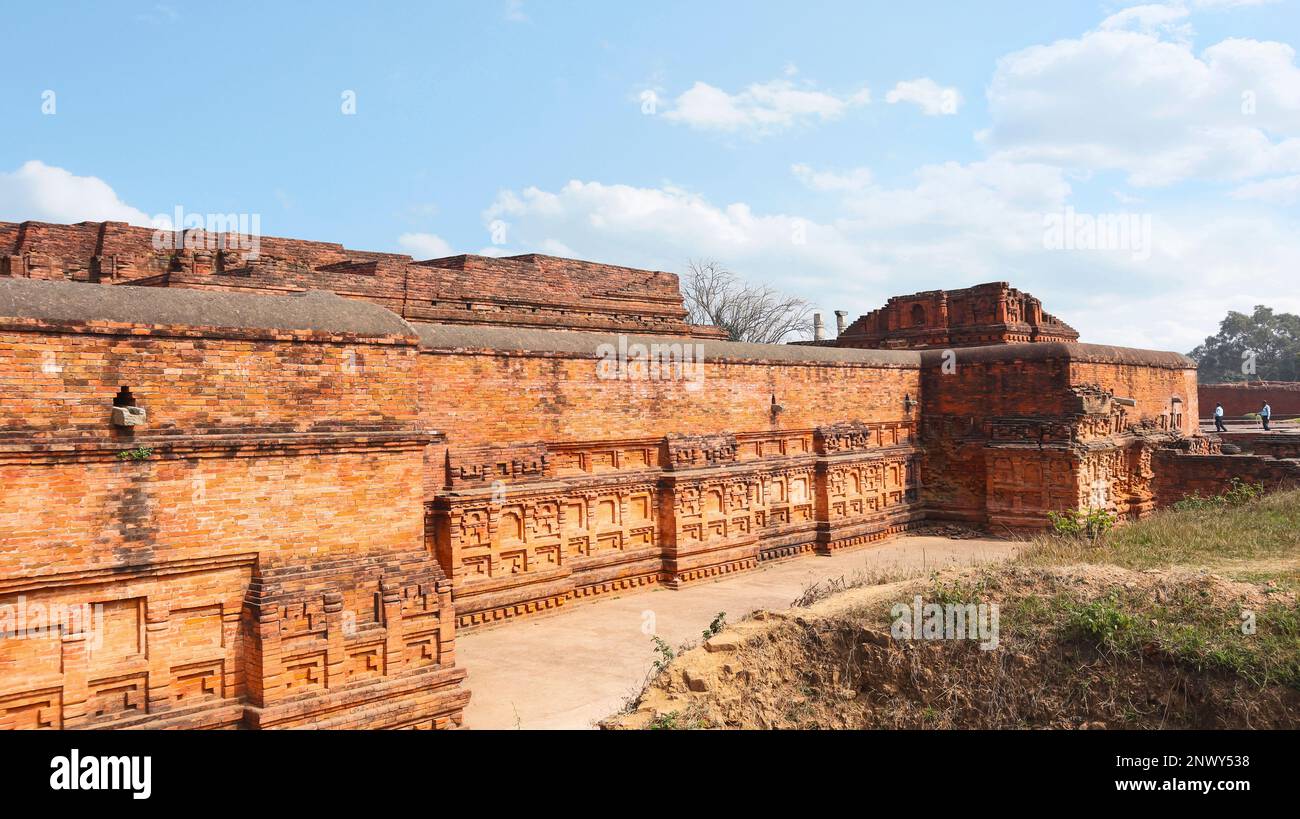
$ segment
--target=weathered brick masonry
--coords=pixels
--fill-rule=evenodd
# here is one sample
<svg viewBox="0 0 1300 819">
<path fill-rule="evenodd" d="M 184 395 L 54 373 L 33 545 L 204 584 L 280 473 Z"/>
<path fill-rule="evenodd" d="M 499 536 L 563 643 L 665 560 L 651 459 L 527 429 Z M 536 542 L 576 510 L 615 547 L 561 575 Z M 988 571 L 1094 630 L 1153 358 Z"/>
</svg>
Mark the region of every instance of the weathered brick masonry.
<svg viewBox="0 0 1300 819">
<path fill-rule="evenodd" d="M 1249 413 L 1257 413 L 1264 403 L 1268 402 L 1275 418 L 1300 417 L 1300 382 L 1258 381 L 1254 382 L 1227 384 L 1201 384 L 1198 389 L 1201 410 L 1206 418 L 1212 418 L 1215 405 L 1221 403 L 1228 419 L 1238 418 Z"/>
<path fill-rule="evenodd" d="M 886 306 L 858 318 L 834 342 L 835 346 L 898 349 L 944 349 L 1006 343 L 1077 342 L 1079 334 L 1067 324 L 1043 310 L 1040 300 L 1011 287 L 1007 282 L 993 282 L 958 290 L 935 290 L 890 298 Z"/>
<path fill-rule="evenodd" d="M 0 726 L 15 727 L 447 726 L 457 723 L 468 696 L 455 662 L 450 582 L 423 545 L 424 449 L 438 438 L 423 427 L 416 407 L 418 340 L 407 324 L 382 308 L 321 293 L 292 297 L 263 297 L 12 280 L 0 282 L 0 388 L 7 411 L 0 421 L 0 601 L 5 639 L 0 639 Z M 88 605 L 97 613 L 89 621 L 26 636 L 52 611 Z M 145 410 L 146 424 L 126 429 L 109 423 L 115 401 Z"/>
<path fill-rule="evenodd" d="M 721 337 L 715 328 L 688 327 L 676 275 L 530 254 L 503 259 L 474 256 L 458 256 L 417 262 L 407 255 L 354 251 L 337 244 L 267 237 L 243 237 L 192 230 L 174 235 L 114 222 L 85 222 L 73 225 L 0 222 L 0 276 L 271 294 L 324 290 L 349 298 L 374 302 L 408 319 L 418 321 L 605 330 Z"/>
<path fill-rule="evenodd" d="M 1002 285 L 911 297 L 889 309 L 914 321 L 863 347 L 734 344 L 686 323 L 675 275 L 537 256 L 430 260 L 352 251 L 337 245 L 265 238 L 251 259 L 225 238 L 186 234 L 177 249 L 155 248 L 152 232 L 113 223 L 0 225 L 0 387 L 8 410 L 0 427 L 0 613 L 54 603 L 102 605 L 101 628 L 67 627 L 53 639 L 0 639 L 0 726 L 445 727 L 457 725 L 468 694 L 455 663 L 455 630 L 562 606 L 599 594 L 708 579 L 774 560 L 867 544 L 925 520 L 959 520 L 996 531 L 1042 527 L 1050 511 L 1103 507 L 1128 518 L 1240 475 L 1290 481 L 1298 472 L 1284 442 L 1252 455 L 1221 456 L 1216 439 L 1197 434 L 1195 364 L 1176 354 L 1083 345 L 1031 297 Z"/>
<path fill-rule="evenodd" d="M 990 527 L 994 531 L 1040 528 L 1046 524 L 1048 511 L 1104 507 L 1124 517 L 1140 516 L 1154 508 L 1151 461 L 1153 450 L 1178 445 L 1196 434 L 1195 363 L 1181 355 L 1084 344 L 1039 343 L 924 352 L 922 443 L 926 454 L 926 513 L 932 517 L 953 517 Z"/>
<path fill-rule="evenodd" d="M 750 568 L 758 562 L 865 543 L 899 531 L 919 518 L 916 412 L 908 406 L 919 391 L 919 357 L 914 353 L 848 351 L 643 336 L 621 339 L 629 349 L 658 343 L 689 351 L 701 344 L 704 363 L 679 377 L 620 377 L 602 368 L 601 348 L 616 350 L 620 337 L 607 334 L 422 325 L 424 384 L 465 384 L 460 400 L 426 402 L 426 423 L 447 433 L 446 451 L 435 448 L 430 474 L 431 545 L 456 585 L 457 615 L 465 626 L 561 605 L 576 598 L 655 583 L 679 584 Z"/>
</svg>

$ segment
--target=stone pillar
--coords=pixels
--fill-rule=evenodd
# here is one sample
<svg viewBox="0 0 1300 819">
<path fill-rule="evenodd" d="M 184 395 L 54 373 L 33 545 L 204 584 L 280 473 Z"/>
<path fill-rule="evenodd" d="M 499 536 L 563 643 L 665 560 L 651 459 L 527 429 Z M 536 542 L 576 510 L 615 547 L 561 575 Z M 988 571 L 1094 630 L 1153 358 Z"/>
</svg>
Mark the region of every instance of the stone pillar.
<svg viewBox="0 0 1300 819">
<path fill-rule="evenodd" d="M 455 662 L 455 651 L 456 619 L 452 597 L 452 581 L 444 579 L 437 581 L 435 589 L 439 614 L 438 651 L 438 659 L 441 666 L 447 668 L 454 666 Z"/>
<path fill-rule="evenodd" d="M 382 612 L 386 631 L 385 644 L 385 675 L 389 674 L 401 668 L 404 662 L 403 622 L 401 608 L 401 585 L 391 578 L 382 578 L 380 584 Z"/>
<path fill-rule="evenodd" d="M 241 696 L 243 692 L 244 669 L 235 651 L 238 642 L 242 619 L 242 601 L 237 597 L 222 602 L 221 626 L 223 637 L 223 644 L 226 648 L 223 660 L 223 673 L 224 689 L 222 693 L 223 698 L 235 698 Z"/>
<path fill-rule="evenodd" d="M 846 321 L 847 311 L 841 310 L 836 310 L 834 313 L 836 317 L 837 337 L 844 334 L 846 327 Z"/>
<path fill-rule="evenodd" d="M 148 667 L 147 708 L 148 714 L 156 714 L 170 707 L 172 696 L 172 676 L 170 664 L 169 626 L 170 602 L 152 595 L 146 599 L 145 616 L 146 647 Z"/>
<path fill-rule="evenodd" d="M 61 639 L 61 661 L 63 682 L 61 727 L 65 729 L 79 727 L 85 723 L 89 717 L 87 712 L 88 686 L 88 661 L 85 630 L 74 633 L 63 633 Z"/>
<path fill-rule="evenodd" d="M 821 314 L 819 313 L 813 313 L 814 335 L 814 340 L 819 341 L 824 340 L 825 336 L 825 330 Z"/>
<path fill-rule="evenodd" d="M 263 602 L 254 611 L 256 619 L 254 627 L 260 661 L 260 669 L 251 669 L 257 675 L 257 681 L 246 679 L 250 693 L 250 698 L 256 705 L 264 707 L 270 704 L 283 687 L 283 671 L 280 642 L 280 611 L 278 606 Z"/>
<path fill-rule="evenodd" d="M 341 685 L 345 680 L 346 649 L 344 644 L 343 603 L 342 594 L 336 590 L 323 593 L 323 611 L 326 627 L 326 665 L 325 684 L 327 689 Z"/>
</svg>

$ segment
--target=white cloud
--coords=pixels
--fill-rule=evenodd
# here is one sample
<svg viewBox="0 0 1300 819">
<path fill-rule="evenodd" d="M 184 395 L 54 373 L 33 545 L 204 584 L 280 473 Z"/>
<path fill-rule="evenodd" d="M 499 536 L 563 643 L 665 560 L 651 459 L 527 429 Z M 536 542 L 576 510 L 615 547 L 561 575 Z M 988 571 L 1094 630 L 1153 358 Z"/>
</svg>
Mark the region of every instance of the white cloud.
<svg viewBox="0 0 1300 819">
<path fill-rule="evenodd" d="M 1046 308 L 1080 329 L 1085 341 L 1184 351 L 1191 349 L 1215 328 L 1227 309 L 1249 310 L 1256 303 L 1268 303 L 1281 310 L 1300 311 L 1300 295 L 1276 286 L 1300 270 L 1300 231 L 1286 221 L 1216 211 L 1212 216 L 1186 211 L 1153 213 L 1149 250 L 1049 250 L 1044 241 L 1045 217 L 1071 205 L 1072 188 L 1060 168 L 994 157 L 983 162 L 934 164 L 919 168 L 909 184 L 890 187 L 846 176 L 794 165 L 792 172 L 826 194 L 837 218 L 820 220 L 796 213 L 758 212 L 744 202 L 721 204 L 674 185 L 651 188 L 575 180 L 552 192 L 536 188 L 501 193 L 483 220 L 509 219 L 513 252 L 539 252 L 679 272 L 689 258 L 714 257 L 747 278 L 811 300 L 824 312 L 845 308 L 854 316 L 880 305 L 891 295 L 1005 279 L 1041 298 Z"/>
<path fill-rule="evenodd" d="M 1300 218 L 1255 203 L 1288 204 L 1300 199 L 1300 69 L 1290 45 L 1248 39 L 1227 39 L 1196 51 L 1191 21 L 1202 7 L 1243 5 L 1232 0 L 1137 6 L 1109 16 L 1094 31 L 1006 55 L 997 65 L 988 90 L 990 126 L 979 140 L 990 150 L 981 162 L 940 162 L 919 167 L 902 183 L 881 183 L 867 167 L 789 165 L 789 172 L 808 190 L 823 195 L 806 213 L 725 202 L 670 184 L 652 187 L 575 180 L 555 190 L 502 191 L 483 218 L 509 222 L 512 253 L 541 252 L 681 272 L 689 258 L 712 257 L 752 280 L 807 298 L 823 312 L 846 308 L 854 316 L 881 305 L 891 295 L 1005 279 L 1043 299 L 1045 307 L 1080 330 L 1085 341 L 1187 351 L 1214 332 L 1227 309 L 1249 311 L 1257 303 L 1300 313 L 1300 291 L 1285 286 L 1300 268 Z M 702 130 L 758 135 L 841 117 L 869 95 L 837 96 L 788 79 L 750 86 L 735 95 L 699 82 L 666 107 L 668 119 Z M 1045 240 L 1048 218 L 1077 209 L 1083 216 L 1134 218 L 1151 226 L 1139 249 L 1056 250 Z M 885 97 L 939 115 L 946 89 L 926 77 L 897 84 Z M 1188 197 L 1151 195 L 1134 187 L 1228 179 L 1236 184 L 1229 198 L 1190 190 Z M 1089 214 L 1082 203 L 1100 201 L 1119 214 Z M 1129 177 L 1122 187 L 1101 174 L 1113 170 Z"/>
<path fill-rule="evenodd" d="M 438 236 L 430 233 L 413 232 L 401 234 L 398 238 L 398 243 L 403 251 L 418 259 L 440 258 L 455 255 L 450 244 Z"/>
<path fill-rule="evenodd" d="M 1152 35 L 1164 34 L 1178 40 L 1190 40 L 1193 30 L 1189 21 L 1190 13 L 1186 6 L 1163 4 L 1147 4 L 1127 8 L 1115 13 L 1103 20 L 1099 27 L 1103 30 L 1125 30 L 1136 31 Z"/>
<path fill-rule="evenodd" d="M 920 78 L 915 80 L 898 82 L 886 95 L 886 101 L 891 104 L 906 102 L 917 105 L 927 116 L 948 115 L 955 115 L 963 101 L 962 94 L 954 87 L 942 87 L 929 78 Z"/>
<path fill-rule="evenodd" d="M 1067 303 L 1045 306 L 1082 330 L 1085 341 L 1109 341 L 1131 346 L 1186 352 L 1214 333 L 1229 310 L 1250 313 L 1255 305 L 1265 304 L 1281 311 L 1300 313 L 1300 291 L 1286 286 L 1300 263 L 1300 247 L 1295 223 L 1229 214 L 1203 216 L 1186 213 L 1158 217 L 1154 229 L 1156 255 L 1146 264 L 1128 266 L 1130 281 L 1109 280 L 1075 292 Z"/>
<path fill-rule="evenodd" d="M 548 242 L 559 242 L 578 258 L 680 271 L 688 258 L 714 257 L 745 275 L 817 301 L 829 308 L 869 309 L 897 292 L 1006 278 L 1009 258 L 1019 253 L 1041 251 L 1043 212 L 1061 209 L 1070 189 L 1059 171 L 1050 167 L 995 162 L 928 166 L 919 171 L 914 185 L 894 189 L 873 185 L 865 168 L 840 175 L 797 165 L 791 172 L 835 198 L 840 217 L 827 221 L 790 213 L 758 213 L 747 203 L 715 204 L 697 193 L 673 186 L 647 188 L 573 180 L 555 192 L 534 188 L 501 193 L 483 220 L 509 219 L 512 243 L 525 250 L 544 250 Z"/>
<path fill-rule="evenodd" d="M 819 191 L 860 190 L 871 184 L 873 178 L 870 169 L 863 167 L 854 168 L 844 172 L 826 171 L 818 171 L 805 164 L 798 163 L 791 166 L 792 173 L 808 188 Z"/>
<path fill-rule="evenodd" d="M 106 182 L 94 176 L 77 176 L 62 168 L 48 165 L 38 160 L 31 160 L 10 173 L 0 172 L 0 219 L 11 221 L 33 220 L 60 223 L 73 223 L 83 221 L 120 221 L 142 226 L 153 226 L 153 221 L 144 212 L 123 202 Z"/>
<path fill-rule="evenodd" d="M 860 247 L 834 225 L 783 213 L 757 214 L 745 202 L 717 206 L 698 194 L 673 186 L 650 188 L 574 180 L 553 192 L 531 187 L 517 193 L 504 191 L 484 214 L 485 223 L 501 218 L 510 219 L 512 243 L 524 252 L 562 245 L 567 256 L 669 270 L 681 270 L 689 258 L 714 257 L 744 271 L 778 280 L 785 289 L 809 294 L 832 288 L 858 288 L 884 272 L 864 263 Z"/>
<path fill-rule="evenodd" d="M 141 22 L 157 25 L 174 22 L 180 18 L 180 14 L 172 7 L 164 4 L 155 4 L 151 10 L 136 14 L 136 19 Z"/>
<path fill-rule="evenodd" d="M 1145 6 L 1114 14 L 1099 28 L 1080 37 L 1025 49 L 1001 58 L 987 93 L 992 127 L 979 136 L 986 146 L 1009 157 L 1093 170 L 1116 169 L 1127 173 L 1131 184 L 1141 186 L 1166 185 L 1189 178 L 1235 180 L 1300 171 L 1300 72 L 1293 49 L 1284 43 L 1227 38 L 1196 55 L 1189 43 L 1161 36 L 1184 10 Z"/>
<path fill-rule="evenodd" d="M 578 258 L 578 254 L 562 242 L 552 239 L 547 239 L 542 242 L 540 246 L 540 252 L 547 255 L 569 258 Z"/>
<path fill-rule="evenodd" d="M 1300 196 L 1300 175 L 1291 175 L 1248 184 L 1240 186 L 1230 193 L 1232 197 L 1239 200 L 1255 200 L 1273 204 L 1287 205 L 1295 203 Z"/>
<path fill-rule="evenodd" d="M 524 9 L 523 0 L 506 0 L 505 9 L 503 13 L 504 18 L 509 22 L 516 23 L 524 23 L 529 22 L 529 17 Z"/>
<path fill-rule="evenodd" d="M 754 136 L 760 136 L 808 123 L 839 119 L 848 109 L 869 103 L 870 95 L 867 87 L 843 96 L 797 86 L 788 79 L 752 84 L 739 93 L 730 94 L 714 86 L 698 81 L 689 89 L 677 97 L 663 115 L 668 120 L 685 124 L 699 130 L 729 132 L 745 132 Z"/>
<path fill-rule="evenodd" d="M 1211 9 L 1227 9 L 1243 7 L 1270 5 L 1280 1 L 1278 0 L 1193 0 L 1193 5 L 1198 8 Z"/>
</svg>

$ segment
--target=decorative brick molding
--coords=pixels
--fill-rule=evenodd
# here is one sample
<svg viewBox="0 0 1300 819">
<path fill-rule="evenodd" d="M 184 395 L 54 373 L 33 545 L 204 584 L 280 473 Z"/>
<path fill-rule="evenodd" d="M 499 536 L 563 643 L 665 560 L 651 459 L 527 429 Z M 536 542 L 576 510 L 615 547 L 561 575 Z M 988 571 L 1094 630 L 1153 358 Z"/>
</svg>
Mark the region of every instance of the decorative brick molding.
<svg viewBox="0 0 1300 819">
<path fill-rule="evenodd" d="M 935 290 L 890 298 L 885 306 L 857 319 L 832 343 L 836 346 L 893 349 L 929 349 L 1040 342 L 1073 342 L 1079 339 L 1078 331 L 1043 310 L 1040 300 L 1011 287 L 1007 282 L 995 282 L 958 290 Z"/>
</svg>

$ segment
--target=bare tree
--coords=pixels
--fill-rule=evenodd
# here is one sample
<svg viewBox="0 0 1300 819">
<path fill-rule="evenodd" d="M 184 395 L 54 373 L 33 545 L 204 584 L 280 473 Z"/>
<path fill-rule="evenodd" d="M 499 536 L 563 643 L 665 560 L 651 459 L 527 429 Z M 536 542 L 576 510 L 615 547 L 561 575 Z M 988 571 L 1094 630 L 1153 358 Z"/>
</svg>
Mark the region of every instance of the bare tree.
<svg viewBox="0 0 1300 819">
<path fill-rule="evenodd" d="M 791 336 L 810 337 L 812 331 L 811 306 L 803 299 L 785 296 L 765 285 L 745 284 L 714 260 L 689 260 L 687 274 L 683 277 L 682 290 L 689 321 L 694 324 L 713 325 L 725 330 L 731 340 L 758 343 L 781 343 Z"/>
</svg>

